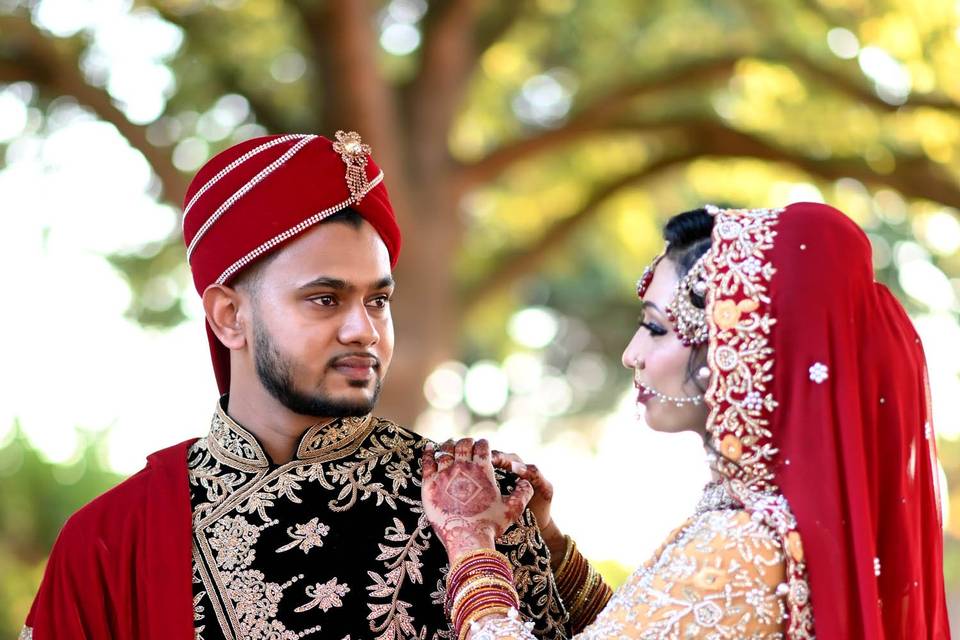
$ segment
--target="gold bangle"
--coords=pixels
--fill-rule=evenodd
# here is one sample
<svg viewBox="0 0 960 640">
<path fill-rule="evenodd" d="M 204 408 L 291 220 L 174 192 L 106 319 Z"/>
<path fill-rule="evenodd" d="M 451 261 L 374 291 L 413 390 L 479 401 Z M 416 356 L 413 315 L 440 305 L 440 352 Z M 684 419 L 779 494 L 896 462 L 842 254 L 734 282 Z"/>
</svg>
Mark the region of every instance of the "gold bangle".
<svg viewBox="0 0 960 640">
<path fill-rule="evenodd" d="M 588 563 L 588 573 L 583 585 L 580 590 L 576 595 L 570 609 L 571 617 L 581 612 L 581 610 L 588 596 L 596 586 L 599 575 Z"/>
<path fill-rule="evenodd" d="M 582 587 L 588 577 L 589 568 L 589 564 L 579 551 L 574 551 L 565 568 L 563 574 L 555 577 L 559 592 L 564 603 L 568 606 Z"/>
<path fill-rule="evenodd" d="M 575 615 L 571 614 L 570 619 L 571 630 L 574 634 L 578 633 L 592 623 L 607 604 L 612 596 L 612 591 L 610 588 L 600 576 L 595 587 L 589 597 L 587 597 L 582 609 Z"/>
<path fill-rule="evenodd" d="M 555 573 L 555 578 L 558 580 L 567 567 L 573 554 L 576 550 L 576 546 L 574 540 L 568 535 L 564 535 L 565 541 L 565 546 L 563 558 Z"/>
<path fill-rule="evenodd" d="M 450 568 L 447 576 L 452 576 L 467 561 L 480 557 L 486 557 L 503 561 L 509 566 L 512 566 L 509 559 L 503 554 L 493 549 L 480 549 L 466 554 L 457 559 L 455 563 Z"/>
<path fill-rule="evenodd" d="M 580 575 L 583 570 L 581 561 L 582 557 L 579 552 L 574 551 L 573 555 L 569 558 L 564 566 L 562 571 L 558 571 L 555 575 L 555 581 L 562 592 L 566 592 L 575 591 L 578 581 L 583 579 Z M 570 585 L 574 585 L 572 589 Z"/>
</svg>

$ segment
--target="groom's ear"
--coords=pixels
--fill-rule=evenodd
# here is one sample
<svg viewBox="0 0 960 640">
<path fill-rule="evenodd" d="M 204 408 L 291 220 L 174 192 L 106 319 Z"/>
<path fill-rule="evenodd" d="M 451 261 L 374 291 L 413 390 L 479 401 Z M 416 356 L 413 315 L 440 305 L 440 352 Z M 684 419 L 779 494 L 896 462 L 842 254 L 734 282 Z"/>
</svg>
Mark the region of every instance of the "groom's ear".
<svg viewBox="0 0 960 640">
<path fill-rule="evenodd" d="M 208 325 L 221 343 L 230 350 L 242 349 L 247 343 L 241 310 L 243 297 L 237 289 L 222 284 L 213 284 L 206 288 L 202 296 L 202 302 Z"/>
</svg>

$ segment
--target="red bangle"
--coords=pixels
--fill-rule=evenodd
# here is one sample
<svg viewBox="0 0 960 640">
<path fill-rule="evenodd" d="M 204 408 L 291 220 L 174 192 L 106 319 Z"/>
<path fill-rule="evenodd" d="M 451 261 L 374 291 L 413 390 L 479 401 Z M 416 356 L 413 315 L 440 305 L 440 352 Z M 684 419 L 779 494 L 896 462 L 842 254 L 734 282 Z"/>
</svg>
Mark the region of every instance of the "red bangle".
<svg viewBox="0 0 960 640">
<path fill-rule="evenodd" d="M 483 586 L 468 594 L 457 604 L 452 617 L 456 627 L 463 621 L 465 615 L 477 607 L 491 602 L 504 604 L 518 608 L 519 604 L 518 597 L 515 590 L 496 586 Z"/>
<path fill-rule="evenodd" d="M 463 579 L 464 575 L 468 573 L 480 570 L 512 572 L 510 565 L 506 562 L 500 559 L 486 556 L 479 556 L 481 557 L 469 558 L 461 562 L 449 575 L 447 581 L 449 585 L 456 583 Z"/>
<path fill-rule="evenodd" d="M 445 608 L 448 614 L 455 594 L 462 588 L 464 584 L 475 577 L 491 575 L 502 578 L 509 584 L 514 584 L 514 579 L 512 569 L 502 558 L 492 557 L 487 555 L 466 558 L 448 575 Z"/>
<path fill-rule="evenodd" d="M 454 623 L 455 629 L 462 629 L 465 620 L 474 615 L 478 610 L 493 607 L 502 607 L 505 609 L 515 608 L 515 605 L 507 598 L 501 599 L 491 599 L 482 601 L 471 606 L 458 616 Z"/>
<path fill-rule="evenodd" d="M 506 609 L 517 607 L 516 599 L 508 594 L 500 593 L 498 594 L 489 594 L 485 597 L 465 603 L 459 607 L 454 625 L 458 631 L 462 629 L 465 620 L 466 620 L 479 610 L 491 607 L 500 606 Z"/>
<path fill-rule="evenodd" d="M 455 585 L 451 585 L 447 590 L 445 602 L 445 611 L 449 615 L 456 595 L 473 582 L 485 578 L 495 578 L 501 580 L 509 586 L 514 584 L 512 575 L 499 572 L 480 572 L 467 577 Z"/>
</svg>

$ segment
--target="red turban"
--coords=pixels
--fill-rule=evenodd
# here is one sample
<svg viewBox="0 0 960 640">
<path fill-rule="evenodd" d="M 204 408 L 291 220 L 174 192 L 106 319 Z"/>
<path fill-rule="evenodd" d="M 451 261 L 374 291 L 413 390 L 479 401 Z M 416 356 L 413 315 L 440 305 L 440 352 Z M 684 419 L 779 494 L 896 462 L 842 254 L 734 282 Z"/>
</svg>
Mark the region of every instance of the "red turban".
<svg viewBox="0 0 960 640">
<path fill-rule="evenodd" d="M 353 209 L 374 227 L 388 248 L 392 267 L 396 265 L 401 245 L 401 236 L 383 179 L 383 174 L 370 156 L 370 149 L 356 133 L 337 131 L 335 142 L 319 135 L 297 134 L 260 137 L 243 142 L 218 154 L 203 166 L 189 185 L 184 202 L 183 229 L 187 255 L 196 288 L 200 295 L 212 283 L 226 284 L 250 265 L 330 216 L 349 207 Z M 229 352 L 207 325 L 207 329 L 214 369 L 220 393 L 225 393 L 229 386 Z"/>
</svg>

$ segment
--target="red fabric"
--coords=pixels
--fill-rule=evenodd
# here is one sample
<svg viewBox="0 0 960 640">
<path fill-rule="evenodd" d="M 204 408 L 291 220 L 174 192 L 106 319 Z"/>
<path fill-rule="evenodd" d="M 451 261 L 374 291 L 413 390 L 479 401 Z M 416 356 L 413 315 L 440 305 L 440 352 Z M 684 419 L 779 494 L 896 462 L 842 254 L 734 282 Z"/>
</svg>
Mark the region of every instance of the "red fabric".
<svg viewBox="0 0 960 640">
<path fill-rule="evenodd" d="M 776 238 L 767 256 L 776 270 L 770 285 L 774 358 L 772 390 L 780 405 L 771 414 L 772 443 L 780 450 L 774 474 L 798 521 L 810 583 L 816 635 L 821 640 L 854 638 L 919 640 L 949 638 L 942 565 L 942 530 L 935 459 L 924 355 L 920 340 L 905 311 L 885 286 L 874 281 L 869 240 L 857 225 L 837 210 L 822 204 L 801 203 L 788 206 L 775 226 Z M 815 362 L 828 366 L 828 378 L 818 385 L 810 377 L 809 369 Z M 876 577 L 874 558 L 878 558 L 880 575 Z"/>
<path fill-rule="evenodd" d="M 382 180 L 357 201 L 351 194 L 346 178 L 347 168 L 341 155 L 333 149 L 333 141 L 321 136 L 314 136 L 297 150 L 293 149 L 307 136 L 264 136 L 240 143 L 218 154 L 202 167 L 189 185 L 184 202 L 184 239 L 188 248 L 207 220 L 213 216 L 224 203 L 273 163 L 281 161 L 288 151 L 293 154 L 230 205 L 202 235 L 189 259 L 196 289 L 200 294 L 232 265 L 266 243 L 290 231 L 290 235 L 261 254 L 257 259 L 268 255 L 313 226 L 298 228 L 305 221 L 333 207 L 351 206 L 375 228 L 387 246 L 392 266 L 396 265 L 402 241 L 386 188 Z M 229 386 L 229 352 L 207 327 L 207 334 L 220 393 L 227 393 Z M 382 172 L 371 157 L 367 156 L 366 177 L 372 183 Z M 233 169 L 228 166 L 255 149 L 272 141 L 281 141 L 251 156 Z M 223 176 L 194 198 L 216 175 L 228 170 Z"/>
<path fill-rule="evenodd" d="M 191 561 L 191 518 L 186 451 L 192 440 L 152 454 L 144 469 L 81 509 L 66 522 L 51 553 L 41 585 L 26 621 L 36 640 L 121 640 L 191 640 L 194 636 L 193 623 Z"/>
</svg>

